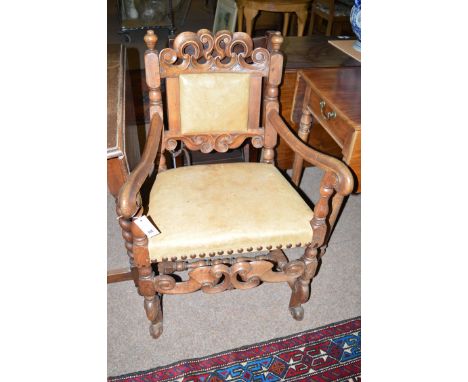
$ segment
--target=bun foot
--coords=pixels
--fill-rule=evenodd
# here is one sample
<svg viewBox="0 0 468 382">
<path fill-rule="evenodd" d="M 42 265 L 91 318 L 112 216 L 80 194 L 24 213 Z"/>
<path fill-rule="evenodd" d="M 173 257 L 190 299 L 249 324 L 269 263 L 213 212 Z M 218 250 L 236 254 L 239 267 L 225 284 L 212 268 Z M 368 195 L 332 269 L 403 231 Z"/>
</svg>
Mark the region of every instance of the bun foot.
<svg viewBox="0 0 468 382">
<path fill-rule="evenodd" d="M 150 332 L 150 335 L 155 339 L 159 338 L 161 335 L 163 331 L 163 326 L 162 322 L 158 322 L 158 323 L 151 324 L 149 328 Z"/>
<path fill-rule="evenodd" d="M 302 306 L 298 306 L 300 307 L 290 307 L 289 309 L 292 316 L 295 320 L 299 321 L 303 320 L 304 314 L 304 310 Z"/>
</svg>

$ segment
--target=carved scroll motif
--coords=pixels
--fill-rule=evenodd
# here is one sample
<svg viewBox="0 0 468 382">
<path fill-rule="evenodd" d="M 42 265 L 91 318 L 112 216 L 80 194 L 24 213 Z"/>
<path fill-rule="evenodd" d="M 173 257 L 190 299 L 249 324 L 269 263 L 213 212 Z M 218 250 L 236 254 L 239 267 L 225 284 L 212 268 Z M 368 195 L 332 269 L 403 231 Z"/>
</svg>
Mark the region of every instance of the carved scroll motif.
<svg viewBox="0 0 468 382">
<path fill-rule="evenodd" d="M 177 282 L 171 275 L 162 275 L 155 277 L 154 282 L 156 291 L 160 293 L 171 294 L 178 294 L 195 292 L 200 289 L 206 293 L 218 293 L 228 289 L 249 289 L 257 286 L 262 282 L 287 282 L 292 283 L 304 273 L 305 269 L 305 264 L 301 261 L 294 261 L 290 262 L 283 267 L 283 271 L 277 272 L 273 271 L 274 263 L 270 261 L 260 260 L 249 261 L 249 259 L 243 258 L 238 258 L 236 262 L 230 267 L 224 264 L 218 264 L 210 266 L 198 266 L 188 272 L 189 279 L 187 281 Z"/>
<path fill-rule="evenodd" d="M 178 140 L 183 141 L 190 150 L 199 150 L 204 153 L 208 153 L 214 150 L 221 152 L 226 152 L 230 149 L 239 147 L 243 143 L 245 139 L 251 137 L 252 139 L 252 145 L 257 148 L 263 147 L 263 129 L 257 129 L 259 132 L 250 132 L 238 134 L 234 134 L 224 133 L 215 135 L 211 134 L 193 135 L 171 135 L 171 132 L 166 133 L 165 142 L 165 147 L 169 150 L 173 150 L 176 148 Z"/>
<path fill-rule="evenodd" d="M 268 74 L 270 57 L 268 50 L 261 48 L 253 49 L 253 42 L 250 36 L 243 32 L 231 32 L 226 30 L 218 31 L 215 36 L 208 29 L 201 29 L 197 33 L 191 32 L 183 32 L 176 37 L 173 44 L 173 48 L 169 48 L 163 49 L 160 53 L 160 69 L 162 77 L 168 77 L 175 76 L 189 69 L 191 73 L 197 73 L 213 71 L 222 71 L 258 72 L 265 77 Z"/>
</svg>

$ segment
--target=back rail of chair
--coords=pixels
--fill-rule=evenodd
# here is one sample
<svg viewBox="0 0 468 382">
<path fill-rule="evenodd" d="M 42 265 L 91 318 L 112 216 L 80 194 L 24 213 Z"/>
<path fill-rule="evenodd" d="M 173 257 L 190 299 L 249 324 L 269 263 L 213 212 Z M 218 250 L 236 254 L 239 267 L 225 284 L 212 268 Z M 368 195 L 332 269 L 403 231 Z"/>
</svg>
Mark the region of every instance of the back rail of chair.
<svg viewBox="0 0 468 382">
<path fill-rule="evenodd" d="M 150 114 L 157 112 L 162 115 L 162 107 L 160 93 L 160 82 L 162 77 L 166 82 L 168 129 L 164 132 L 163 145 L 165 149 L 175 149 L 178 141 L 183 141 L 189 149 L 207 153 L 213 150 L 220 152 L 239 147 L 249 137 L 254 147 L 260 148 L 264 146 L 265 130 L 260 124 L 260 116 L 268 103 L 276 100 L 264 94 L 263 110 L 261 109 L 263 78 L 265 78 L 265 90 L 280 84 L 282 72 L 282 55 L 277 44 L 276 49 L 256 48 L 250 36 L 243 32 L 220 31 L 214 35 L 208 30 L 203 29 L 196 32 L 183 32 L 174 39 L 170 48 L 163 49 L 159 54 L 147 41 L 148 49 L 145 54 L 146 79 L 150 90 Z M 274 33 L 269 36 L 279 36 Z M 273 45 L 268 41 L 267 46 Z"/>
</svg>

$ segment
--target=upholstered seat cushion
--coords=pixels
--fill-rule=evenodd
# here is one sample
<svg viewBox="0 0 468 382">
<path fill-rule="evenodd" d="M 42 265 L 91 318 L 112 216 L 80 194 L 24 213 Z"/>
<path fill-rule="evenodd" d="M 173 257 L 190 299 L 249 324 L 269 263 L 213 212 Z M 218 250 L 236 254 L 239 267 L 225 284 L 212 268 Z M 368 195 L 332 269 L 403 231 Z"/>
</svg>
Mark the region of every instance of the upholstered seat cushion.
<svg viewBox="0 0 468 382">
<path fill-rule="evenodd" d="M 150 256 L 153 261 L 160 261 L 165 258 L 170 259 L 174 257 L 181 259 L 203 256 L 239 253 L 240 248 L 245 253 L 251 250 L 274 248 L 279 245 L 286 246 L 303 246 L 312 239 L 312 230 L 309 223 L 314 213 L 297 192 L 273 165 L 261 163 L 232 163 L 228 164 L 198 165 L 168 170 L 158 174 L 150 194 L 150 201 L 148 215 L 162 233 L 149 239 L 149 248 Z"/>
</svg>

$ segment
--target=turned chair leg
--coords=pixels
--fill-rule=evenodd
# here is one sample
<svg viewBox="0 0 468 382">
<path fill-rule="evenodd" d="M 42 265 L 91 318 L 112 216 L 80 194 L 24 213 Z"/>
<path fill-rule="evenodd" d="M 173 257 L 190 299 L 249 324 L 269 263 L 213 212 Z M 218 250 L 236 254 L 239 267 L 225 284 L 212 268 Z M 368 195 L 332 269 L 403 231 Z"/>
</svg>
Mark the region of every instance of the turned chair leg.
<svg viewBox="0 0 468 382">
<path fill-rule="evenodd" d="M 139 280 L 140 292 L 144 297 L 144 307 L 148 319 L 151 323 L 149 328 L 151 336 L 156 339 L 163 333 L 163 319 L 160 298 L 154 289 L 154 273 L 151 266 L 138 267 L 139 275 Z"/>
<path fill-rule="evenodd" d="M 289 307 L 291 315 L 294 319 L 299 321 L 303 319 L 304 315 L 304 311 L 302 305 L 308 301 L 310 296 L 310 287 L 311 281 L 315 275 L 317 268 L 318 261 L 317 258 L 318 250 L 315 248 L 307 247 L 304 254 L 301 259 L 305 264 L 305 270 L 302 276 L 297 279 L 291 287 L 292 291 Z"/>
</svg>

